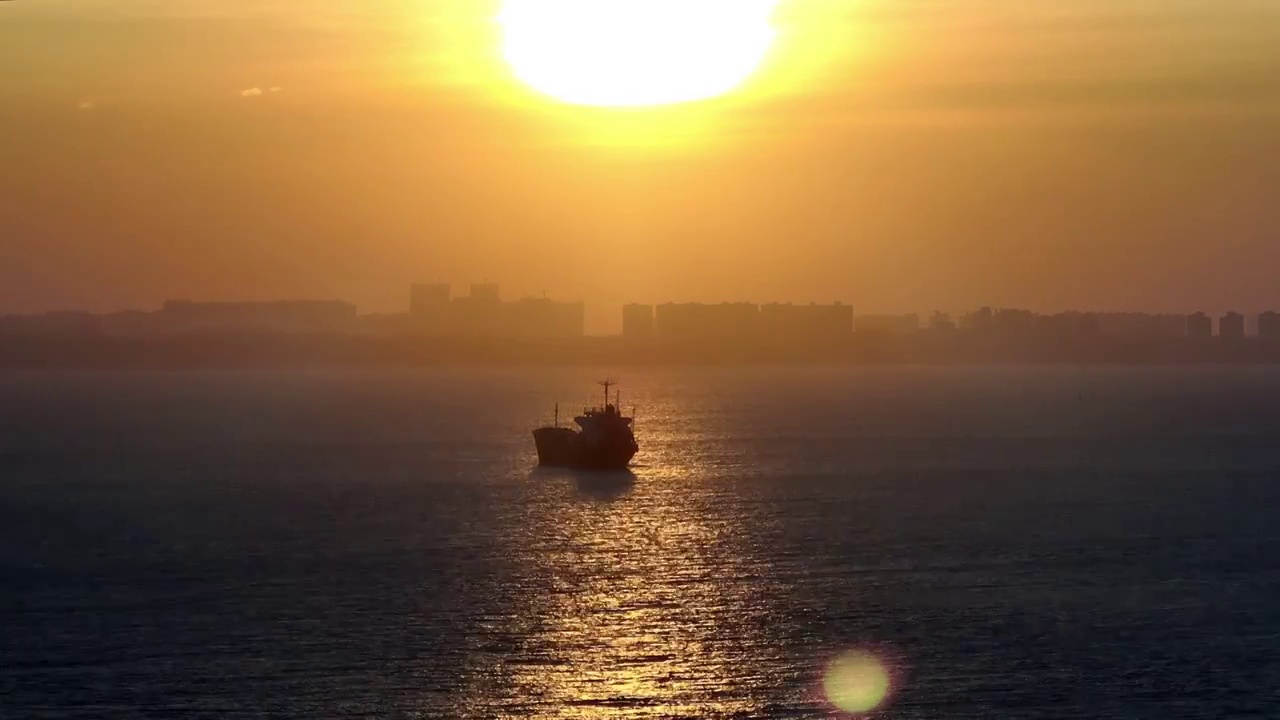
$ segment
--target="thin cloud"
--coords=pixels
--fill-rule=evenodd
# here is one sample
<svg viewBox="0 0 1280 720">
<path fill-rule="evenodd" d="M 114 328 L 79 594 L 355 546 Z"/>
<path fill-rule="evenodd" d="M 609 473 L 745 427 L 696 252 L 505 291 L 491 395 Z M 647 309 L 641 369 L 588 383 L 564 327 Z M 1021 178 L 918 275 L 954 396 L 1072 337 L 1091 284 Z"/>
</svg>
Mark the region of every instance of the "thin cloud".
<svg viewBox="0 0 1280 720">
<path fill-rule="evenodd" d="M 254 97 L 258 97 L 263 95 L 263 91 L 257 87 L 250 88 L 240 91 L 240 95 L 245 98 Z"/>
<path fill-rule="evenodd" d="M 279 86 L 274 86 L 269 89 L 269 93 L 279 93 L 284 91 L 284 88 Z"/>
<path fill-rule="evenodd" d="M 92 100 L 82 100 L 77 103 L 77 109 L 80 111 L 87 111 L 95 109 L 97 107 L 97 103 Z"/>
</svg>

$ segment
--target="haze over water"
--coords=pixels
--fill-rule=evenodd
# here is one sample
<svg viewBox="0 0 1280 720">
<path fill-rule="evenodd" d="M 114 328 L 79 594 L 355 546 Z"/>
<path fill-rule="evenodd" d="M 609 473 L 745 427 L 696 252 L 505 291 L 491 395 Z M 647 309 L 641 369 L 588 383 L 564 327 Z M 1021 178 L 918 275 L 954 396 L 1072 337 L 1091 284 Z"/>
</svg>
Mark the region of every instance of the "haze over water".
<svg viewBox="0 0 1280 720">
<path fill-rule="evenodd" d="M 535 471 L 531 432 L 559 401 L 565 411 L 595 400 L 595 373 L 578 370 L 430 371 L 403 373 L 0 374 L 0 668 L 0 715 L 11 717 L 801 718 L 826 713 L 822 674 L 841 652 L 866 649 L 888 666 L 895 684 L 879 718 L 1263 718 L 1276 714 L 1280 621 L 1280 486 L 1280 371 L 1273 369 L 903 369 L 635 371 L 622 375 L 623 407 L 638 406 L 640 450 L 633 477 Z"/>
<path fill-rule="evenodd" d="M 298 0 L 20 0 L 0 3 L 0 68 L 7 68 L 0 106 L 0 313 L 151 308 L 168 299 L 342 298 L 369 312 L 402 312 L 410 281 L 499 282 L 512 295 L 586 300 L 591 333 L 617 332 L 616 308 L 631 301 L 846 301 L 863 313 L 951 311 L 987 305 L 1037 310 L 1262 311 L 1274 306 L 1280 106 L 1280 5 L 1270 0 L 683 0 L 363 0 L 345 3 Z M 522 78 L 563 99 L 657 102 L 716 93 L 756 63 L 758 17 L 772 5 L 772 41 L 764 61 L 735 91 L 697 103 L 619 112 L 564 104 L 525 85 Z M 586 9 L 621 7 L 637 11 L 619 24 Z"/>
</svg>

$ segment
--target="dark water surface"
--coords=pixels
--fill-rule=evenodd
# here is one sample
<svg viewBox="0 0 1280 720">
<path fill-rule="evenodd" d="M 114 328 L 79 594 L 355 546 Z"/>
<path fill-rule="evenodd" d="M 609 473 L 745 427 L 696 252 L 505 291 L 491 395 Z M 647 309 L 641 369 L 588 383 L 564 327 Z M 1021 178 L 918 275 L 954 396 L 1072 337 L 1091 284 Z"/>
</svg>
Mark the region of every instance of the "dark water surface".
<svg viewBox="0 0 1280 720">
<path fill-rule="evenodd" d="M 895 685 L 880 718 L 1280 718 L 1280 371 L 1269 369 L 1058 369 L 633 371 L 623 379 L 623 406 L 638 405 L 641 451 L 632 477 L 533 472 L 532 429 L 557 401 L 574 408 L 594 398 L 595 373 L 574 370 L 404 373 L 0 374 L 0 717 L 781 718 L 824 716 L 824 671 L 840 653 L 861 648 L 880 658 Z"/>
</svg>

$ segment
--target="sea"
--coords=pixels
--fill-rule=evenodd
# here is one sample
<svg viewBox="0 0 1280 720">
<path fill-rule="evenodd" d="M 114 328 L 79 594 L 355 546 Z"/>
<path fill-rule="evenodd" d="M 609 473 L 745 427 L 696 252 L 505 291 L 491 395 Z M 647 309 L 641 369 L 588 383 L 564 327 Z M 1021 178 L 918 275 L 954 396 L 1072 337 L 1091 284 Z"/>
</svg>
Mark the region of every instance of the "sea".
<svg viewBox="0 0 1280 720">
<path fill-rule="evenodd" d="M 1280 368 L 899 367 L 848 369 L 444 369 L 354 372 L 0 372 L 0 718 L 815 718 L 820 717 L 1077 719 L 1280 718 Z M 642 447 L 630 473 L 590 474 L 538 469 L 530 430 L 602 400 L 596 381 L 614 374 Z"/>
</svg>

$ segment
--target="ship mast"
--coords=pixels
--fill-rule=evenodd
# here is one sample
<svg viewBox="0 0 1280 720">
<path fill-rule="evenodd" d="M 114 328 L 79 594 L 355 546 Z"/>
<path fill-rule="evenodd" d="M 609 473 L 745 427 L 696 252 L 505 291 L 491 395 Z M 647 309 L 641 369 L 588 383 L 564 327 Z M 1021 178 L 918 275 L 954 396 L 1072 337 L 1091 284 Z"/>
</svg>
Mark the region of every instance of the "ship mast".
<svg viewBox="0 0 1280 720">
<path fill-rule="evenodd" d="M 609 402 L 609 389 L 618 383 L 611 379 L 606 379 L 597 383 L 603 386 L 604 390 L 604 397 L 605 401 L 603 409 L 607 409 Z"/>
</svg>

